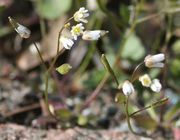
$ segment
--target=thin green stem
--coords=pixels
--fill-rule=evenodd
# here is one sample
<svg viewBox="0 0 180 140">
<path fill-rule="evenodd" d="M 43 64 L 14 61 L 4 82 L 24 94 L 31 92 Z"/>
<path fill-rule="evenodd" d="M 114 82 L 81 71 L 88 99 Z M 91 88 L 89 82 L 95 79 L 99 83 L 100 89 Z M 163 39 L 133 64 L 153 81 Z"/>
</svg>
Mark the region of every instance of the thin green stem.
<svg viewBox="0 0 180 140">
<path fill-rule="evenodd" d="M 161 99 L 161 100 L 154 103 L 150 105 L 136 111 L 130 114 L 129 116 L 132 117 L 137 114 L 148 109 L 153 108 L 160 106 L 164 104 L 168 101 L 168 98 L 163 98 L 165 99 Z"/>
<path fill-rule="evenodd" d="M 57 54 L 58 54 L 60 47 L 60 41 L 59 41 L 61 34 L 65 27 L 64 25 L 60 30 L 58 34 L 57 47 Z M 65 25 L 73 19 L 73 17 L 71 17 L 67 20 L 66 21 L 64 24 Z"/>
<path fill-rule="evenodd" d="M 36 43 L 34 41 L 33 43 L 38 53 L 39 59 L 40 57 L 41 62 L 43 65 L 46 70 L 47 68 L 44 60 L 38 47 Z"/>
<path fill-rule="evenodd" d="M 57 117 L 50 111 L 48 99 L 48 90 L 49 78 L 50 74 L 52 71 L 54 65 L 59 55 L 63 53 L 64 51 L 64 49 L 58 53 L 53 60 L 53 61 L 50 66 L 46 72 L 45 77 L 45 90 L 44 94 L 45 98 L 45 103 L 48 110 L 52 117 L 53 116 L 57 121 Z"/>
<path fill-rule="evenodd" d="M 101 60 L 105 68 L 113 78 L 115 81 L 117 85 L 118 87 L 119 85 L 119 83 L 117 78 L 109 63 L 104 53 L 103 55 L 102 53 Z"/>
<path fill-rule="evenodd" d="M 128 127 L 132 134 L 133 133 L 135 135 L 142 136 L 143 137 L 152 138 L 152 136 L 150 136 L 143 132 L 142 133 L 138 133 L 134 131 L 131 125 L 129 111 L 128 112 L 129 100 L 129 96 L 126 96 L 126 103 L 124 104 L 125 106 L 126 116 Z"/>
<path fill-rule="evenodd" d="M 131 83 L 133 83 L 136 77 L 135 76 L 135 75 L 137 71 L 144 63 L 145 62 L 142 62 L 136 66 L 132 74 L 131 78 L 130 82 L 131 80 Z"/>
<path fill-rule="evenodd" d="M 56 115 L 51 112 L 49 107 L 48 96 L 48 91 L 49 77 L 52 72 L 54 66 L 56 61 L 58 58 L 65 50 L 64 48 L 60 50 L 60 43 L 59 39 L 63 30 L 65 27 L 64 25 L 60 30 L 58 35 L 57 44 L 57 53 L 48 69 L 46 72 L 45 77 L 45 93 L 44 91 L 45 98 L 45 102 L 48 110 L 51 115 L 56 119 L 57 119 Z M 64 24 L 65 25 L 71 20 L 74 18 L 72 17 L 68 19 Z"/>
<path fill-rule="evenodd" d="M 135 133 L 131 125 L 129 113 L 128 109 L 129 101 L 129 96 L 127 96 L 126 99 L 125 107 L 126 113 L 126 117 L 129 129 L 133 134 L 136 134 L 136 131 Z"/>
</svg>

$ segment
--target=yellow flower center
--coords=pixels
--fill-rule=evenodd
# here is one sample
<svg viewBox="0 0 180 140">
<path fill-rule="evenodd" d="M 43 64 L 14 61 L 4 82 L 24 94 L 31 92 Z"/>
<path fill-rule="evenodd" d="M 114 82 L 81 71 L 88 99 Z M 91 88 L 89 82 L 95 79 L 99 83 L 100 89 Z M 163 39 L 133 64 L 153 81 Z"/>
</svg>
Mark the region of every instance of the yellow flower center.
<svg viewBox="0 0 180 140">
<path fill-rule="evenodd" d="M 144 78 L 143 81 L 144 85 L 149 86 L 151 83 L 152 82 L 148 79 L 150 78 Z"/>
<path fill-rule="evenodd" d="M 151 85 L 151 81 L 150 77 L 146 74 L 142 76 L 138 79 L 141 81 L 141 82 L 143 86 L 148 87 Z"/>
<path fill-rule="evenodd" d="M 80 27 L 75 27 L 73 30 L 74 33 L 76 34 L 80 34 L 81 32 L 81 31 Z"/>
</svg>

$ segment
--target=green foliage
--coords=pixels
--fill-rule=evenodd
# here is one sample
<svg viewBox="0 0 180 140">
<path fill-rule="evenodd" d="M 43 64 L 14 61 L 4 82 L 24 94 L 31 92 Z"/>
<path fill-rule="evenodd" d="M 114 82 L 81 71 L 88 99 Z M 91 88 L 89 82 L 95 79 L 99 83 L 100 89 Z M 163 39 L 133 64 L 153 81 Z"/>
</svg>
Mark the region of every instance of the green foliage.
<svg viewBox="0 0 180 140">
<path fill-rule="evenodd" d="M 125 21 L 123 22 L 128 23 L 129 19 L 130 12 L 129 11 L 128 6 L 127 6 L 123 4 L 120 6 L 119 13 L 120 11 L 120 16 L 122 17 L 122 21 Z"/>
<path fill-rule="evenodd" d="M 139 126 L 140 126 L 146 129 L 153 130 L 157 127 L 158 123 L 157 125 L 157 122 L 148 116 L 146 115 L 147 116 L 143 115 L 137 115 L 133 117 L 134 120 L 135 118 L 135 120 Z"/>
<path fill-rule="evenodd" d="M 117 104 L 121 104 L 125 103 L 126 99 L 125 95 L 122 93 L 117 93 L 115 97 L 115 102 L 119 103 Z"/>
<path fill-rule="evenodd" d="M 173 45 L 173 51 L 175 54 L 180 56 L 180 40 L 177 40 Z"/>
<path fill-rule="evenodd" d="M 78 118 L 77 122 L 79 126 L 80 125 L 83 126 L 87 124 L 88 123 L 88 119 L 87 116 L 81 115 L 79 115 Z"/>
<path fill-rule="evenodd" d="M 132 34 L 128 39 L 121 54 L 122 54 L 122 57 L 125 58 L 130 59 L 136 61 L 140 60 L 145 54 L 145 49 L 139 37 L 134 34 Z"/>
<path fill-rule="evenodd" d="M 57 115 L 60 120 L 65 121 L 70 120 L 72 116 L 72 112 L 71 114 L 70 110 L 63 108 L 61 109 L 55 110 L 55 114 Z"/>
<path fill-rule="evenodd" d="M 36 4 L 37 8 L 37 11 L 41 17 L 51 20 L 55 19 L 61 16 L 70 9 L 72 1 L 73 0 L 38 0 Z"/>
<path fill-rule="evenodd" d="M 104 69 L 102 70 L 96 70 L 98 69 L 94 70 L 88 73 L 86 73 L 88 78 L 85 80 L 84 81 L 84 86 L 88 88 L 95 88 L 104 76 L 105 74 L 105 70 Z"/>
<path fill-rule="evenodd" d="M 171 65 L 170 68 L 171 71 L 174 76 L 180 76 L 180 59 L 177 58 L 177 59 L 172 60 L 171 64 L 169 65 Z"/>
<path fill-rule="evenodd" d="M 171 121 L 178 113 L 180 109 L 180 101 L 176 103 L 172 108 L 168 110 L 164 116 L 165 121 Z"/>
</svg>

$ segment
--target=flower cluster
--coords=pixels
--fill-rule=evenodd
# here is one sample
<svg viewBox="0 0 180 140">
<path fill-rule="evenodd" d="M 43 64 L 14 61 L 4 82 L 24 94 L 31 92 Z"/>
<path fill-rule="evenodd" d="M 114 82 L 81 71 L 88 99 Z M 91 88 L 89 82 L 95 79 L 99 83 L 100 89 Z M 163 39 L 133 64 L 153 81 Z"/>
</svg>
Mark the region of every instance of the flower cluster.
<svg viewBox="0 0 180 140">
<path fill-rule="evenodd" d="M 160 83 L 159 79 L 157 79 L 151 80 L 151 79 L 148 74 L 146 74 L 142 76 L 139 78 L 139 80 L 143 86 L 148 87 L 150 87 L 152 91 L 156 92 L 160 92 L 160 91 L 162 87 L 161 83 Z"/>
<path fill-rule="evenodd" d="M 165 55 L 161 53 L 159 54 L 153 55 L 149 55 L 145 57 L 144 62 L 145 66 L 149 68 L 153 68 L 154 67 L 158 68 L 162 68 L 164 67 L 164 63 L 162 62 L 165 58 Z M 144 75 L 139 77 L 139 80 L 144 87 L 150 87 L 153 92 L 160 92 L 160 91 L 162 87 L 161 83 L 160 83 L 159 79 L 153 79 L 152 81 L 148 74 L 144 74 Z M 122 90 L 124 94 L 125 95 L 127 96 L 135 92 L 135 90 L 132 83 L 130 81 L 126 80 L 123 84 L 122 86 Z"/>
<path fill-rule="evenodd" d="M 60 38 L 60 41 L 62 45 L 65 49 L 71 49 L 74 43 L 74 41 L 76 41 L 79 36 L 82 36 L 82 39 L 85 40 L 94 41 L 92 40 L 97 40 L 101 37 L 105 35 L 105 34 L 109 32 L 108 31 L 102 30 L 95 30 L 91 31 L 85 30 L 85 28 L 83 24 L 84 23 L 88 23 L 88 20 L 86 19 L 89 15 L 89 14 L 88 10 L 83 7 L 82 6 L 79 10 L 74 13 L 73 17 L 74 21 L 78 22 L 79 23 L 71 27 L 70 34 L 71 32 L 71 38 L 69 38 L 65 36 L 62 35 Z"/>
</svg>

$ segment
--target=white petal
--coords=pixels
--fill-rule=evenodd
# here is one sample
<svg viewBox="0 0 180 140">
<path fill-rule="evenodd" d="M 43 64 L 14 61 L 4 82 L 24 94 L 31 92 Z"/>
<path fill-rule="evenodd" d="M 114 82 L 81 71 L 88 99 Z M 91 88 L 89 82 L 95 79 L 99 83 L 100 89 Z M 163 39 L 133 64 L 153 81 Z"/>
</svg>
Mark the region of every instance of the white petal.
<svg viewBox="0 0 180 140">
<path fill-rule="evenodd" d="M 164 67 L 164 63 L 154 63 L 152 66 L 152 67 L 163 68 Z"/>
<path fill-rule="evenodd" d="M 85 10 L 85 7 L 82 7 L 78 10 L 81 11 Z"/>
<path fill-rule="evenodd" d="M 87 20 L 85 18 L 89 16 L 88 10 L 83 7 L 81 7 L 78 11 L 77 10 L 73 16 L 75 21 L 80 22 L 88 23 L 87 22 Z"/>
<path fill-rule="evenodd" d="M 73 47 L 74 42 L 70 39 L 63 36 L 61 36 L 60 41 L 65 49 L 71 49 L 72 45 Z"/>
<path fill-rule="evenodd" d="M 85 19 L 80 19 L 81 22 L 87 23 L 89 22 Z"/>
<path fill-rule="evenodd" d="M 151 87 L 152 91 L 156 92 L 160 92 L 160 91 L 162 87 L 162 86 L 158 79 L 154 79 L 152 82 Z"/>
<path fill-rule="evenodd" d="M 74 36 L 74 40 L 77 40 L 77 36 Z"/>
<path fill-rule="evenodd" d="M 162 54 L 157 54 L 152 56 L 151 58 L 153 62 L 160 62 L 164 60 L 165 59 L 165 55 L 161 53 Z"/>
<path fill-rule="evenodd" d="M 85 40 L 98 40 L 99 38 L 107 33 L 108 33 L 108 31 L 100 30 L 95 30 L 93 31 L 84 31 L 83 34 L 82 39 Z"/>
<path fill-rule="evenodd" d="M 126 95 L 127 96 L 133 93 L 134 93 L 134 88 L 132 84 L 128 81 L 125 81 L 122 86 L 122 90 L 125 96 Z"/>
</svg>

